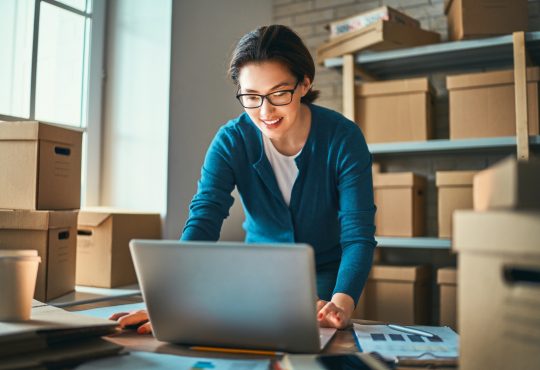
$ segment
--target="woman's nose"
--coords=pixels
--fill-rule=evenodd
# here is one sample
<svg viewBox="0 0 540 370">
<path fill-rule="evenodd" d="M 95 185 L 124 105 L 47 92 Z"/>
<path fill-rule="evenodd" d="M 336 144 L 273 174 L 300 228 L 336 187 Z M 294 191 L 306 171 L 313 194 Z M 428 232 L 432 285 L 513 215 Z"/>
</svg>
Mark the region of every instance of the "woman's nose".
<svg viewBox="0 0 540 370">
<path fill-rule="evenodd" d="M 260 108 L 260 110 L 263 116 L 273 111 L 274 110 L 274 106 L 269 102 L 267 98 L 265 98 Z"/>
</svg>

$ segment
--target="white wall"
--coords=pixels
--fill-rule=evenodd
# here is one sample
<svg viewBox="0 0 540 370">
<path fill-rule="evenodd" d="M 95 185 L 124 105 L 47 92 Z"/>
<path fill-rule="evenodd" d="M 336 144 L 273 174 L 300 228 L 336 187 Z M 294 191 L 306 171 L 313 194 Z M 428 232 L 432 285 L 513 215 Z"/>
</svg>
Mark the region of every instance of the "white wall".
<svg viewBox="0 0 540 370">
<path fill-rule="evenodd" d="M 106 62 L 106 75 L 104 103 L 102 149 L 102 177 L 100 193 L 100 205 L 165 213 L 166 205 L 168 124 L 169 120 L 170 55 L 172 0 L 116 0 L 108 2 Z"/>
<path fill-rule="evenodd" d="M 219 126 L 240 113 L 242 109 L 234 98 L 235 88 L 226 75 L 228 60 L 237 40 L 245 33 L 261 25 L 271 24 L 272 15 L 272 2 L 265 0 L 230 0 L 226 1 L 204 0 L 173 1 L 173 9 L 170 112 L 167 210 L 165 238 L 178 238 L 187 219 L 189 203 L 195 193 L 202 163 L 207 148 Z M 231 210 L 231 215 L 225 222 L 221 235 L 221 240 L 243 240 L 244 236 L 241 226 L 243 219 L 240 200 L 235 193 L 236 200 Z"/>
</svg>

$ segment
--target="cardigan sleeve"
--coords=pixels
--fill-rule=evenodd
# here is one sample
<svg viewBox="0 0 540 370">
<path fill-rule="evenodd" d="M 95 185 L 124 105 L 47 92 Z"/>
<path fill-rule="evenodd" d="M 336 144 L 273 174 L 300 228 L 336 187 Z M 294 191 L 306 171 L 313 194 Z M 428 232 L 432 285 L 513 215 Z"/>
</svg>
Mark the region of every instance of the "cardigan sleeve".
<svg viewBox="0 0 540 370">
<path fill-rule="evenodd" d="M 362 133 L 358 127 L 351 122 L 352 127 L 343 138 L 338 155 L 337 172 L 337 184 L 339 200 L 339 209 L 338 214 L 341 231 L 340 242 L 342 249 L 342 257 L 338 273 L 334 294 L 339 292 L 347 294 L 352 297 L 356 305 L 367 279 L 372 264 L 373 254 L 376 243 L 374 236 L 375 232 L 374 218 L 376 209 L 374 204 L 372 174 L 372 158 Z"/>
<path fill-rule="evenodd" d="M 229 216 L 229 211 L 235 199 L 231 196 L 235 186 L 235 179 L 232 162 L 234 148 L 232 135 L 226 128 L 222 127 L 215 136 L 207 151 L 198 184 L 198 189 L 190 204 L 189 215 L 182 233 L 181 240 L 194 240 L 215 241 L 219 239 L 222 225 L 225 218 Z"/>
</svg>

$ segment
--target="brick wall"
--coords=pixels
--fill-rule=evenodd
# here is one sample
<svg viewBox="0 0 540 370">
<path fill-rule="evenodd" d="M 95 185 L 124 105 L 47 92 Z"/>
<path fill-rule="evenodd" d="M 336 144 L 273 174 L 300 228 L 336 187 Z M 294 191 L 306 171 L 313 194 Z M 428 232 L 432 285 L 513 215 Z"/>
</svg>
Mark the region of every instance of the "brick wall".
<svg viewBox="0 0 540 370">
<path fill-rule="evenodd" d="M 389 5 L 419 20 L 423 28 L 439 32 L 443 40 L 447 40 L 447 20 L 444 14 L 444 0 L 274 0 L 274 22 L 289 26 L 301 36 L 314 56 L 317 45 L 327 40 L 328 32 L 324 26 L 331 21 L 384 5 Z M 376 155 L 375 160 L 381 164 L 383 171 L 393 172 L 398 171 L 413 171 L 428 178 L 428 186 L 426 191 L 427 203 L 426 215 L 427 219 L 427 235 L 437 236 L 437 190 L 435 184 L 435 172 L 441 170 L 481 170 L 508 155 L 515 154 L 513 148 L 501 152 L 433 154 L 395 155 Z M 438 250 L 393 249 L 385 248 L 381 258 L 386 262 L 407 264 L 428 263 L 435 267 L 455 265 L 456 261 L 451 251 Z M 342 112 L 342 86 L 340 69 L 327 69 L 318 65 L 314 86 L 322 92 L 317 104 Z M 430 76 L 436 92 L 435 101 L 435 138 L 448 138 L 448 99 L 445 84 L 445 73 Z M 530 0 L 529 5 L 529 30 L 540 30 L 540 0 Z M 438 290 L 433 278 L 433 323 L 436 324 L 438 319 Z"/>
</svg>

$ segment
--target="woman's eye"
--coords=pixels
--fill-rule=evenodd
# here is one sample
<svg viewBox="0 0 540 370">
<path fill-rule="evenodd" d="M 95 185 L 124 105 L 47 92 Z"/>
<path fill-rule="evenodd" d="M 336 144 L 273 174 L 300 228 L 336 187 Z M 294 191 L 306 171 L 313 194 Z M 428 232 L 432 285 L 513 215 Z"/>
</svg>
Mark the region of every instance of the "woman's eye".
<svg viewBox="0 0 540 370">
<path fill-rule="evenodd" d="M 280 92 L 276 92 L 272 94 L 272 96 L 279 97 L 280 97 L 286 94 L 286 92 L 278 91 Z"/>
<path fill-rule="evenodd" d="M 257 101 L 259 97 L 257 96 L 245 96 L 244 98 L 248 100 L 249 101 L 254 102 L 252 101 Z"/>
</svg>

